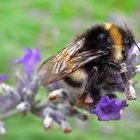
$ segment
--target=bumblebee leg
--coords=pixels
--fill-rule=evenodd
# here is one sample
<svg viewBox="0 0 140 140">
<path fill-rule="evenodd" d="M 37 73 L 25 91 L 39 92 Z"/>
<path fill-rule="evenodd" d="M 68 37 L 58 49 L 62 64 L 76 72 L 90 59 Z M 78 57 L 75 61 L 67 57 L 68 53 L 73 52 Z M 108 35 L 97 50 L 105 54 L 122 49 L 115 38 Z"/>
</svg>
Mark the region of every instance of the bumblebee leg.
<svg viewBox="0 0 140 140">
<path fill-rule="evenodd" d="M 120 65 L 115 63 L 111 61 L 107 61 L 106 63 L 112 68 L 118 71 L 122 70 L 121 69 L 121 66 Z"/>
<path fill-rule="evenodd" d="M 126 88 L 126 91 L 125 92 L 128 100 L 135 100 L 136 98 L 136 94 L 135 90 L 132 85 L 127 78 L 125 74 L 126 73 L 121 73 L 122 77 L 123 80 Z"/>
<path fill-rule="evenodd" d="M 99 100 L 100 94 L 99 90 L 97 84 L 98 86 L 99 76 L 98 78 L 99 73 L 98 68 L 95 66 L 94 66 L 90 73 L 88 77 L 87 82 L 85 86 L 85 91 L 82 95 L 81 97 L 83 101 L 84 100 L 87 104 L 87 102 L 90 104 L 94 103 L 93 102 L 95 103 Z"/>
<path fill-rule="evenodd" d="M 111 67 L 118 71 L 120 71 L 123 82 L 125 86 L 126 90 L 125 92 L 128 100 L 135 100 L 136 98 L 136 93 L 132 85 L 131 83 L 130 85 L 130 83 L 126 76 L 125 72 L 127 71 L 126 68 L 126 64 L 124 63 L 120 65 L 114 63 L 110 61 L 107 61 L 107 64 Z"/>
<path fill-rule="evenodd" d="M 121 68 L 121 76 L 123 81 L 126 88 L 126 92 L 125 90 L 128 101 L 129 100 L 135 100 L 136 98 L 136 93 L 134 88 L 133 87 L 132 82 L 131 84 L 126 75 L 127 69 L 126 65 L 127 64 L 124 63 L 120 64 Z"/>
</svg>

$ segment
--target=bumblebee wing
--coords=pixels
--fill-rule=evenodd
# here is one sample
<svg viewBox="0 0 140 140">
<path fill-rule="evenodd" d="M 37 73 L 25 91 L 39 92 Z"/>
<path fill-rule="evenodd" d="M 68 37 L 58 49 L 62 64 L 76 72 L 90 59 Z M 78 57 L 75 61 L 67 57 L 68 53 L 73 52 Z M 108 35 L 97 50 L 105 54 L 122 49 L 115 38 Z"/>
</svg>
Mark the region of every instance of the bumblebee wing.
<svg viewBox="0 0 140 140">
<path fill-rule="evenodd" d="M 99 57 L 107 54 L 108 53 L 100 50 L 99 50 L 95 52 L 87 51 L 81 52 L 77 52 L 83 47 L 84 41 L 85 40 L 83 37 L 82 39 L 75 41 L 70 44 L 60 52 L 56 55 L 51 57 L 44 62 L 40 67 L 37 74 L 38 79 L 40 80 L 41 84 L 46 85 L 56 81 L 63 78 L 67 75 L 73 72 L 87 63 Z"/>
</svg>

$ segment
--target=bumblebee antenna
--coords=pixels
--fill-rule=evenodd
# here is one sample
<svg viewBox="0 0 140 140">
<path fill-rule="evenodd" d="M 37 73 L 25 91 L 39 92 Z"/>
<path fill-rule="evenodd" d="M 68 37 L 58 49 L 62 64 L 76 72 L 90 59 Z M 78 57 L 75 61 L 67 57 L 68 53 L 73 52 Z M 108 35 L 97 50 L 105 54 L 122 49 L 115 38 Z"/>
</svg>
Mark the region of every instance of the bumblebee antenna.
<svg viewBox="0 0 140 140">
<path fill-rule="evenodd" d="M 127 31 L 128 31 L 130 35 L 132 34 L 127 25 L 125 21 L 124 23 L 125 27 Z M 140 52 L 140 48 L 134 39 L 132 40 L 137 47 Z"/>
<path fill-rule="evenodd" d="M 138 45 L 135 41 L 134 39 L 133 41 L 134 43 L 137 47 L 140 52 L 140 49 Z"/>
</svg>

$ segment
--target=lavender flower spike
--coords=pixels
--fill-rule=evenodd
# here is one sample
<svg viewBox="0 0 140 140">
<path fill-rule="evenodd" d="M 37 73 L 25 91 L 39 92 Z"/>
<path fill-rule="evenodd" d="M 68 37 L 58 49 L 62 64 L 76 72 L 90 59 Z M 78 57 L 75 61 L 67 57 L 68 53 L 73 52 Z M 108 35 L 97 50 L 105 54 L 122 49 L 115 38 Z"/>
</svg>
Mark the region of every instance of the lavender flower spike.
<svg viewBox="0 0 140 140">
<path fill-rule="evenodd" d="M 137 57 L 140 53 L 138 47 L 134 44 L 131 48 L 128 53 L 130 54 L 128 55 L 132 55 L 135 54 Z M 140 43 L 138 43 L 139 49 L 140 47 Z"/>
<path fill-rule="evenodd" d="M 5 128 L 5 124 L 1 121 L 0 122 L 0 135 L 2 135 L 6 133 L 7 132 Z"/>
<path fill-rule="evenodd" d="M 123 100 L 113 99 L 109 99 L 109 97 L 107 96 L 103 96 L 99 102 L 96 108 L 97 109 L 91 110 L 91 112 L 89 113 L 96 114 L 98 118 L 98 120 L 104 121 L 115 120 L 119 120 L 121 116 L 120 113 L 121 109 L 124 109 L 125 105 L 125 101 Z"/>
<path fill-rule="evenodd" d="M 136 73 L 140 73 L 140 65 L 137 65 L 136 68 L 135 72 L 136 70 Z"/>
<path fill-rule="evenodd" d="M 33 73 L 35 68 L 35 64 L 40 61 L 40 50 L 37 48 L 34 49 L 26 48 L 24 52 L 24 56 L 22 58 L 15 60 L 15 63 L 18 64 L 23 64 L 25 73 L 29 76 L 32 76 Z"/>
<path fill-rule="evenodd" d="M 2 75 L 0 75 L 0 82 L 6 81 L 8 78 L 8 76 L 4 74 Z"/>
</svg>

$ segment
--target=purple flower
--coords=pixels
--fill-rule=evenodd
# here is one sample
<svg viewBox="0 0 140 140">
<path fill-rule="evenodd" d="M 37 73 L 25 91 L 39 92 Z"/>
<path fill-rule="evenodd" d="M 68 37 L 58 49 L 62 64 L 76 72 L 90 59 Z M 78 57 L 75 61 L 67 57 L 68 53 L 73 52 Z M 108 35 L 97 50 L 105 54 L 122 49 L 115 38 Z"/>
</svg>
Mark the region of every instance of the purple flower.
<svg viewBox="0 0 140 140">
<path fill-rule="evenodd" d="M 99 120 L 104 121 L 115 120 L 119 120 L 121 116 L 120 114 L 121 108 L 122 110 L 125 106 L 125 101 L 123 100 L 113 99 L 109 99 L 109 97 L 107 96 L 103 96 L 99 102 L 96 108 L 97 109 L 91 110 L 91 112 L 89 113 L 96 114 Z"/>
<path fill-rule="evenodd" d="M 129 51 L 129 53 L 128 51 L 129 55 L 133 55 L 134 54 L 138 56 L 140 54 L 139 51 L 138 47 L 135 45 L 133 45 Z M 140 43 L 138 43 L 138 46 L 140 46 Z"/>
<path fill-rule="evenodd" d="M 5 74 L 1 74 L 3 75 L 0 75 L 0 82 L 6 81 L 8 78 L 9 77 Z"/>
<path fill-rule="evenodd" d="M 136 71 L 138 74 L 140 71 L 140 65 L 137 65 L 136 68 L 135 72 Z"/>
<path fill-rule="evenodd" d="M 25 73 L 29 76 L 31 76 L 33 73 L 35 68 L 35 64 L 40 61 L 40 50 L 37 48 L 34 49 L 26 48 L 24 52 L 24 56 L 22 58 L 15 60 L 15 63 L 18 64 L 23 64 Z"/>
</svg>

